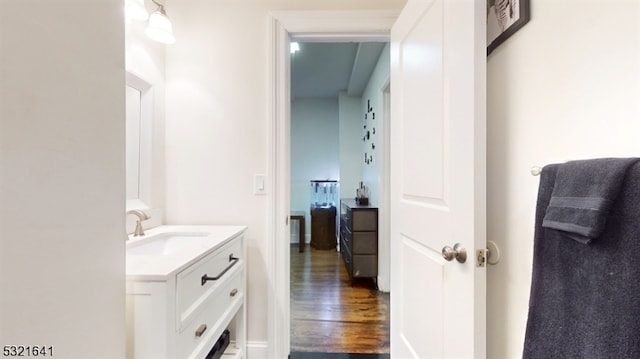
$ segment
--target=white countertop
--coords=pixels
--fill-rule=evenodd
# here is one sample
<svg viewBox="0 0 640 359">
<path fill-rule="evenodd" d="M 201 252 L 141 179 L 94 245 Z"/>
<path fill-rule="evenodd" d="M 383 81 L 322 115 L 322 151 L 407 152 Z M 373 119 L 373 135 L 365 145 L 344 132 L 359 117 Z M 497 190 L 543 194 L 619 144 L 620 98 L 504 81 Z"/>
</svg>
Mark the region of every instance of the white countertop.
<svg viewBox="0 0 640 359">
<path fill-rule="evenodd" d="M 211 225 L 207 226 L 193 225 L 167 225 L 145 230 L 145 236 L 137 237 L 130 237 L 127 243 L 128 247 L 147 241 L 151 237 L 160 233 L 211 233 L 200 238 L 192 244 L 169 254 L 155 255 L 137 255 L 126 253 L 126 274 L 127 280 L 162 281 L 166 280 L 171 276 L 181 271 L 201 258 L 227 243 L 233 238 L 241 234 L 246 230 L 246 226 Z"/>
</svg>

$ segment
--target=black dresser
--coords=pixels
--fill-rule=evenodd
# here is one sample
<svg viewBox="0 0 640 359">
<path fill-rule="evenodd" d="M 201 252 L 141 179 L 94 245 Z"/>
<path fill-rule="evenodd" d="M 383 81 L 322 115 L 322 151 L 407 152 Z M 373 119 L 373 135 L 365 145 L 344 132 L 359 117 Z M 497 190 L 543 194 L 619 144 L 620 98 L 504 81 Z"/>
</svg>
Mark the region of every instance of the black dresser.
<svg viewBox="0 0 640 359">
<path fill-rule="evenodd" d="M 352 283 L 355 278 L 373 278 L 377 288 L 378 263 L 378 208 L 374 207 L 359 205 L 352 199 L 341 199 L 340 214 L 340 250 L 348 273 Z"/>
</svg>

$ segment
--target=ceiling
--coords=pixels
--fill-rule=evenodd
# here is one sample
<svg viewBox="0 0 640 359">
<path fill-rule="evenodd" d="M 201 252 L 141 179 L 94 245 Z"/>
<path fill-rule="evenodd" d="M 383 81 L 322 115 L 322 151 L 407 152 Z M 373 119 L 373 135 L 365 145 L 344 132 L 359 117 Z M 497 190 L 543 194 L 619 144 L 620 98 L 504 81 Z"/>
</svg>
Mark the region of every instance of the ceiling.
<svg viewBox="0 0 640 359">
<path fill-rule="evenodd" d="M 291 55 L 291 90 L 292 98 L 337 98 L 340 91 L 347 91 L 348 95 L 356 97 L 360 96 L 367 84 L 385 44 L 378 42 L 355 43 L 351 42 L 335 43 L 301 42 L 299 51 Z"/>
</svg>

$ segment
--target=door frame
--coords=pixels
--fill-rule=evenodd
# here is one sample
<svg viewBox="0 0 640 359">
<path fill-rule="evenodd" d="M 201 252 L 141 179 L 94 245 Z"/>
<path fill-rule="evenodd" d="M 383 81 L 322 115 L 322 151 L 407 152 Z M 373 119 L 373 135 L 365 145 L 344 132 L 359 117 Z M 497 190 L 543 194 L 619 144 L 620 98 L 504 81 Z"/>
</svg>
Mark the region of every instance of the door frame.
<svg viewBox="0 0 640 359">
<path fill-rule="evenodd" d="M 289 46 L 291 37 L 303 41 L 341 42 L 354 41 L 389 41 L 391 28 L 401 11 L 394 10 L 364 10 L 360 11 L 274 11 L 269 14 L 269 25 L 268 100 L 268 179 L 267 221 L 268 317 L 268 358 L 286 358 L 290 351 L 290 291 L 289 287 L 290 275 L 290 246 L 288 238 L 289 232 L 290 150 L 289 146 L 290 132 L 290 67 Z M 388 208 L 381 208 L 382 213 L 388 213 Z"/>
</svg>

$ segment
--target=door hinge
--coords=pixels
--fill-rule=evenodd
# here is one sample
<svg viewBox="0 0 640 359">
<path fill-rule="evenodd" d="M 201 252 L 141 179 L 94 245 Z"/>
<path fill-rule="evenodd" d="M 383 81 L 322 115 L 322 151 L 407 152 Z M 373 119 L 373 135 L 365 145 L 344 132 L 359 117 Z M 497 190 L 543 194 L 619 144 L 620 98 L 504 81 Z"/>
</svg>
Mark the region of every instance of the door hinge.
<svg viewBox="0 0 640 359">
<path fill-rule="evenodd" d="M 477 267 L 485 267 L 487 262 L 488 250 L 486 249 L 480 249 L 475 253 L 477 253 L 476 258 L 477 259 L 476 264 Z"/>
</svg>

